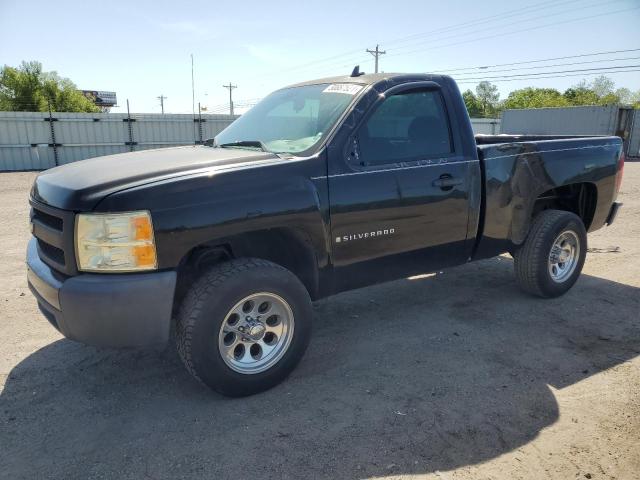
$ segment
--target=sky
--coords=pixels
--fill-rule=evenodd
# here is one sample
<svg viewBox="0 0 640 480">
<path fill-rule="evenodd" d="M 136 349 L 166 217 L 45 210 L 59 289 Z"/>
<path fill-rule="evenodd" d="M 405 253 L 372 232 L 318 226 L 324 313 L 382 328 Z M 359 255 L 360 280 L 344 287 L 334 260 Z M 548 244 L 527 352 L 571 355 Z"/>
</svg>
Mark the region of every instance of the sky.
<svg viewBox="0 0 640 480">
<path fill-rule="evenodd" d="M 460 84 L 461 89 L 474 88 L 479 79 L 491 77 L 504 99 L 510 91 L 528 86 L 564 89 L 605 72 L 618 86 L 640 90 L 640 0 L 508 0 L 447 0 L 397 0 L 393 2 L 326 0 L 321 2 L 289 1 L 130 1 L 0 0 L 0 64 L 16 66 L 23 60 L 39 60 L 46 71 L 53 70 L 70 79 L 81 89 L 116 91 L 119 105 L 111 111 L 126 111 L 126 98 L 133 113 L 160 113 L 159 95 L 164 95 L 166 113 L 192 113 L 191 53 L 194 59 L 195 99 L 212 112 L 227 113 L 229 95 L 223 84 L 234 83 L 233 98 L 239 110 L 276 89 L 299 81 L 349 73 L 357 63 L 363 72 L 373 72 L 373 56 L 364 51 L 378 45 L 388 53 L 380 57 L 380 71 L 450 73 Z M 574 57 L 543 62 L 479 69 L 474 67 L 532 61 L 560 57 Z M 594 53 L 636 49 L 628 52 L 589 55 Z M 532 78 L 531 73 L 555 72 Z M 512 75 L 527 75 L 524 80 L 519 77 L 497 78 Z M 580 69 L 610 69 L 575 72 Z"/>
</svg>

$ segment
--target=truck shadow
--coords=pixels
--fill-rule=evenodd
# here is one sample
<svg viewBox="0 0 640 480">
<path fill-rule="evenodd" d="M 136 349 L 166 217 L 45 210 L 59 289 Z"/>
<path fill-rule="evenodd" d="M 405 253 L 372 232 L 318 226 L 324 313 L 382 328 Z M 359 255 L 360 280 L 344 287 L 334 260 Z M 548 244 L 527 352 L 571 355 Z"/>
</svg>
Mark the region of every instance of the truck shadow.
<svg viewBox="0 0 640 480">
<path fill-rule="evenodd" d="M 244 399 L 225 399 L 191 380 L 171 348 L 161 351 L 116 351 L 96 349 L 65 340 L 57 341 L 30 355 L 12 370 L 0 395 L 0 463 L 3 467 L 0 477 L 13 478 L 329 478 L 363 478 L 444 471 L 489 460 L 524 445 L 559 418 L 559 407 L 551 387 L 562 389 L 640 355 L 639 288 L 584 275 L 570 293 L 560 299 L 542 300 L 521 294 L 513 282 L 511 260 L 500 257 L 422 278 L 409 279 L 342 294 L 315 304 L 315 337 L 305 358 L 289 380 L 267 393 Z"/>
</svg>

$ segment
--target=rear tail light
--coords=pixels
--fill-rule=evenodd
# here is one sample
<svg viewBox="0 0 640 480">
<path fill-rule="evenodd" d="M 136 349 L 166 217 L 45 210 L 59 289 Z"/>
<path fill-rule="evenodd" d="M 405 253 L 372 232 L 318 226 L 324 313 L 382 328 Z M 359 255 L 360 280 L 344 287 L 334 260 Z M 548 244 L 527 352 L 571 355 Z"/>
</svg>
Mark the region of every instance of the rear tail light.
<svg viewBox="0 0 640 480">
<path fill-rule="evenodd" d="M 623 176 L 625 157 L 624 153 L 621 153 L 618 161 L 616 175 L 616 181 L 615 185 L 616 187 L 615 192 L 616 190 L 616 196 L 620 189 L 621 185 Z"/>
</svg>

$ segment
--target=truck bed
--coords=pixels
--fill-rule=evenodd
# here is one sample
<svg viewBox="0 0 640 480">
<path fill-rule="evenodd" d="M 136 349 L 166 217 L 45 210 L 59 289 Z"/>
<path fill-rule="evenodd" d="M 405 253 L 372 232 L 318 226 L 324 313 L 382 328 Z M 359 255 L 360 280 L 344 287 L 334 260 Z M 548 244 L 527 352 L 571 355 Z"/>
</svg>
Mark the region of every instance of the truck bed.
<svg viewBox="0 0 640 480">
<path fill-rule="evenodd" d="M 596 203 L 583 206 L 594 210 L 590 214 L 591 221 L 585 226 L 591 231 L 601 228 L 605 223 L 610 206 L 615 198 L 615 179 L 622 143 L 619 137 L 607 137 L 528 135 L 476 135 L 476 140 L 482 176 L 482 205 L 479 224 L 479 240 L 474 254 L 474 258 L 488 258 L 508 250 L 523 242 L 528 232 L 529 216 L 533 210 L 535 202 L 544 197 L 562 194 L 557 188 L 566 184 L 584 185 L 585 189 L 595 191 Z"/>
</svg>

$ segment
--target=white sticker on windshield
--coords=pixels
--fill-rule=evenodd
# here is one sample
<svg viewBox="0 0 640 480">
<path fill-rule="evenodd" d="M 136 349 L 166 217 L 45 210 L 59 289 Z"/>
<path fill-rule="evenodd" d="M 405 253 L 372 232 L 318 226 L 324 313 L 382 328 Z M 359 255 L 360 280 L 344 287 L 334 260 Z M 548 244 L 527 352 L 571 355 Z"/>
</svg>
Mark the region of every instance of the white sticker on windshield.
<svg viewBox="0 0 640 480">
<path fill-rule="evenodd" d="M 361 85 L 345 83 L 340 84 L 332 84 L 323 90 L 323 93 L 341 93 L 350 95 L 354 95 L 358 93 L 362 89 Z"/>
</svg>

